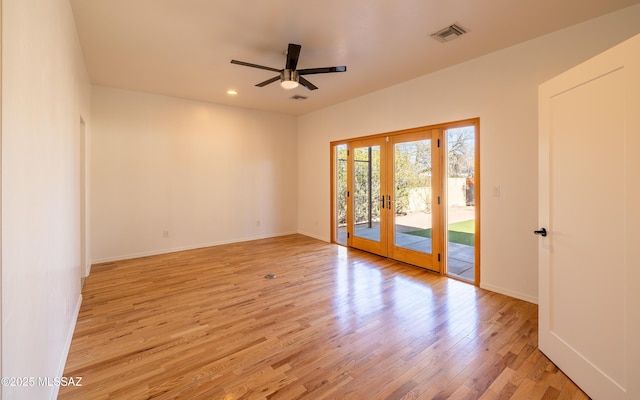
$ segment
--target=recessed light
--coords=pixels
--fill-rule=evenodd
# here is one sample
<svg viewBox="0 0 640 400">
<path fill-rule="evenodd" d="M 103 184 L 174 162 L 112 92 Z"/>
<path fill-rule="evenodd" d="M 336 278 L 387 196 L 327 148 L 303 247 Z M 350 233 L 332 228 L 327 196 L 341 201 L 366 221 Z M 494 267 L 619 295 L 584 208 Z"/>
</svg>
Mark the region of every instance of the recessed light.
<svg viewBox="0 0 640 400">
<path fill-rule="evenodd" d="M 237 95 L 238 93 L 237 91 L 233 89 L 228 89 L 226 93 L 229 95 Z"/>
</svg>

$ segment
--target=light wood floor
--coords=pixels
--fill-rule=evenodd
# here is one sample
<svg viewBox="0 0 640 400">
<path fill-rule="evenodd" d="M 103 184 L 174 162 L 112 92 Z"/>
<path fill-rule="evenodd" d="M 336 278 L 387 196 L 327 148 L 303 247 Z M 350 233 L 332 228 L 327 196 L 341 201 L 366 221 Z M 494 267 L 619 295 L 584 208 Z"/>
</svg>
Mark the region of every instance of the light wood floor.
<svg viewBox="0 0 640 400">
<path fill-rule="evenodd" d="M 537 349 L 537 306 L 383 258 L 298 235 L 201 249 L 94 266 L 82 292 L 84 297 L 64 376 L 83 376 L 82 387 L 61 387 L 59 399 L 364 399 L 584 399 L 588 398 Z M 264 278 L 269 273 L 277 275 L 275 279 Z"/>
</svg>

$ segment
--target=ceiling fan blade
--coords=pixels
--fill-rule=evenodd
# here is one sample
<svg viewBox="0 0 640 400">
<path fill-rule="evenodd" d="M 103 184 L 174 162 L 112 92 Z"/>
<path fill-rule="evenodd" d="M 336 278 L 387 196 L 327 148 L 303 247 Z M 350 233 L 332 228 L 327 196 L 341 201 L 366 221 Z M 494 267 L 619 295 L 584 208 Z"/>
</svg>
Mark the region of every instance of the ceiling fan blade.
<svg viewBox="0 0 640 400">
<path fill-rule="evenodd" d="M 295 44 L 291 44 L 291 42 L 288 46 L 287 55 L 286 65 L 286 69 L 294 70 L 296 69 L 300 53 L 301 47 L 301 45 Z"/>
<path fill-rule="evenodd" d="M 260 83 L 259 83 L 254 86 L 263 87 L 278 80 L 280 80 L 280 75 L 277 76 Z"/>
<path fill-rule="evenodd" d="M 319 88 L 304 78 L 300 76 L 299 77 L 299 83 L 304 86 L 308 89 L 311 90 L 315 90 Z"/>
<path fill-rule="evenodd" d="M 323 73 L 344 72 L 348 69 L 347 68 L 346 66 L 336 66 L 332 67 L 312 68 L 299 70 L 297 71 L 299 75 L 321 74 Z"/>
<path fill-rule="evenodd" d="M 236 60 L 231 60 L 231 63 L 234 64 L 250 67 L 262 69 L 277 72 L 281 72 L 282 70 L 269 67 L 250 63 Z"/>
</svg>

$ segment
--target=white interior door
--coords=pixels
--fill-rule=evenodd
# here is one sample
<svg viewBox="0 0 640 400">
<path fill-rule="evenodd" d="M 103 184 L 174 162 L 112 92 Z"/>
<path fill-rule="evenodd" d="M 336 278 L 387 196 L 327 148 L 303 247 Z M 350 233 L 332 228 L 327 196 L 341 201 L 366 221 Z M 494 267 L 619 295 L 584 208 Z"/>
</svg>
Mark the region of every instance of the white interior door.
<svg viewBox="0 0 640 400">
<path fill-rule="evenodd" d="M 541 85 L 539 91 L 540 133 L 539 218 L 548 235 L 539 239 L 539 348 L 593 399 L 640 399 L 640 202 L 640 46 L 640 35 Z"/>
</svg>

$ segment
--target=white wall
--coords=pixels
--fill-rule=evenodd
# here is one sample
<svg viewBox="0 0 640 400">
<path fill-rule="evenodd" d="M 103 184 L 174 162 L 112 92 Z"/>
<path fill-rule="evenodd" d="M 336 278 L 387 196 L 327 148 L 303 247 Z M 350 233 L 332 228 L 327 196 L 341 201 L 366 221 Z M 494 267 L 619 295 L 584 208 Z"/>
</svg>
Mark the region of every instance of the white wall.
<svg viewBox="0 0 640 400">
<path fill-rule="evenodd" d="M 148 94 L 94 86 L 92 102 L 92 205 L 92 253 L 94 262 L 106 261 L 293 233 L 297 232 L 297 126 L 295 117 Z M 168 230 L 168 238 L 163 237 L 163 230 Z"/>
<path fill-rule="evenodd" d="M 639 32 L 640 4 L 543 37 L 310 114 L 299 117 L 299 232 L 326 240 L 330 240 L 329 168 L 330 158 L 329 145 L 331 141 L 476 117 L 480 117 L 481 201 L 481 286 L 496 291 L 533 302 L 537 302 L 537 238 L 531 233 L 537 226 L 537 86 L 548 79 Z M 501 197 L 491 197 L 492 187 L 500 186 Z"/>
<path fill-rule="evenodd" d="M 2 34 L 3 31 L 2 26 L 2 0 L 0 0 L 0 377 L 3 377 L 2 360 L 2 308 L 2 241 L 2 200 L 2 147 L 2 53 L 3 55 L 2 49 L 3 45 Z M 2 399 L 2 390 L 0 387 L 0 400 Z"/>
<path fill-rule="evenodd" d="M 2 0 L 0 0 L 0 377 L 3 377 L 2 360 L 2 344 L 3 346 L 2 337 L 2 271 L 2 200 L 1 202 L 2 196 L 2 64 L 2 50 L 3 46 L 2 33 L 3 32 L 2 25 Z M 2 399 L 2 390 L 0 387 L 0 400 Z"/>
<path fill-rule="evenodd" d="M 55 377 L 62 373 L 80 301 L 80 154 L 79 129 L 81 116 L 90 127 L 90 86 L 77 37 L 72 13 L 68 0 L 21 0 L 3 2 L 2 69 L 2 366 L 3 377 Z M 54 398 L 57 388 L 38 385 L 32 388 L 2 387 L 2 396 L 7 399 L 41 399 Z"/>
</svg>

